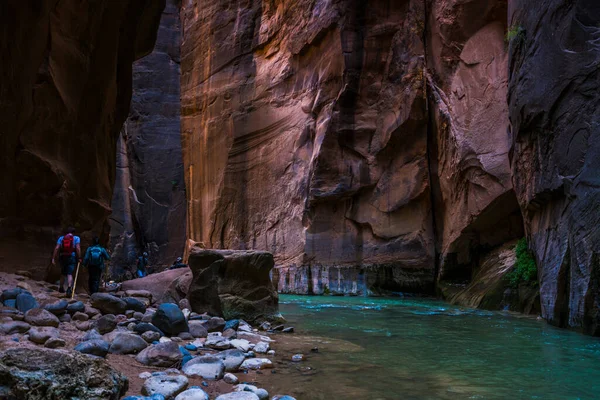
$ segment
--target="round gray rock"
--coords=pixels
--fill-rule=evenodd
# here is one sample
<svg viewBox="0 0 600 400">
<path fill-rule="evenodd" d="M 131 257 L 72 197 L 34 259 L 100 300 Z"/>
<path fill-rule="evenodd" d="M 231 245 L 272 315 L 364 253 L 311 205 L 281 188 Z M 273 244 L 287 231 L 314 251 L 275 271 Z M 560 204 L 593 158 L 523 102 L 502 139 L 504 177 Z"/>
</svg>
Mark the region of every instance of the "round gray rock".
<svg viewBox="0 0 600 400">
<path fill-rule="evenodd" d="M 171 367 L 181 362 L 183 356 L 179 349 L 177 343 L 171 341 L 169 342 L 156 344 L 148 347 L 141 351 L 135 359 L 142 364 L 146 365 L 162 367 Z"/>
<path fill-rule="evenodd" d="M 160 333 L 153 331 L 147 331 L 143 333 L 142 334 L 141 336 L 146 342 L 151 343 L 159 340 L 161 336 Z"/>
<path fill-rule="evenodd" d="M 210 355 L 196 357 L 189 361 L 183 366 L 182 370 L 186 375 L 195 376 L 200 376 L 205 379 L 214 380 L 222 379 L 225 371 L 225 365 L 222 359 L 216 356 Z"/>
<path fill-rule="evenodd" d="M 126 302 L 121 299 L 107 293 L 96 293 L 91 296 L 91 305 L 102 313 L 105 314 L 123 314 L 127 311 L 127 306 Z"/>
<path fill-rule="evenodd" d="M 96 321 L 96 328 L 100 334 L 105 334 L 114 330 L 117 325 L 117 320 L 115 316 L 116 315 L 108 314 L 103 316 Z"/>
<path fill-rule="evenodd" d="M 201 321 L 193 320 L 195 321 L 189 321 L 188 323 L 189 329 L 189 333 L 195 338 L 205 338 L 208 336 L 208 332 L 206 328 L 204 326 Z"/>
<path fill-rule="evenodd" d="M 225 372 L 233 372 L 238 371 L 241 365 L 245 361 L 245 357 L 243 352 L 237 349 L 232 349 L 217 353 L 215 356 L 222 359 L 225 366 Z"/>
<path fill-rule="evenodd" d="M 105 357 L 109 350 L 109 344 L 102 340 L 91 340 L 89 341 L 83 342 L 75 346 L 74 350 L 85 354 L 89 354 L 101 357 Z"/>
<path fill-rule="evenodd" d="M 154 376 L 147 379 L 144 383 L 142 388 L 142 392 L 144 395 L 151 396 L 157 394 L 163 395 L 167 399 L 175 396 L 187 388 L 188 384 L 188 379 L 182 375 L 162 375 L 158 376 Z"/>
<path fill-rule="evenodd" d="M 109 348 L 109 352 L 115 354 L 137 354 L 148 346 L 147 342 L 139 336 L 133 334 L 125 333 L 119 333 L 113 340 Z"/>
<path fill-rule="evenodd" d="M 256 394 L 249 392 L 234 392 L 232 393 L 224 394 L 217 397 L 216 400 L 260 400 L 259 398 Z"/>
<path fill-rule="evenodd" d="M 209 400 L 209 398 L 208 394 L 201 389 L 199 388 L 193 388 L 185 391 L 179 394 L 175 399 L 176 400 Z"/>
<path fill-rule="evenodd" d="M 66 341 L 60 338 L 56 337 L 51 337 L 45 342 L 44 346 L 47 348 L 54 349 L 67 346 L 66 345 Z"/>
<path fill-rule="evenodd" d="M 48 311 L 44 309 L 39 308 L 35 308 L 30 310 L 25 313 L 25 321 L 31 325 L 36 326 L 49 326 L 58 327 L 60 323 L 58 317 Z"/>
<path fill-rule="evenodd" d="M 57 328 L 49 327 L 32 327 L 28 332 L 29 340 L 35 343 L 40 344 L 45 344 L 47 340 L 51 338 L 56 338 L 60 336 L 60 332 Z"/>
</svg>

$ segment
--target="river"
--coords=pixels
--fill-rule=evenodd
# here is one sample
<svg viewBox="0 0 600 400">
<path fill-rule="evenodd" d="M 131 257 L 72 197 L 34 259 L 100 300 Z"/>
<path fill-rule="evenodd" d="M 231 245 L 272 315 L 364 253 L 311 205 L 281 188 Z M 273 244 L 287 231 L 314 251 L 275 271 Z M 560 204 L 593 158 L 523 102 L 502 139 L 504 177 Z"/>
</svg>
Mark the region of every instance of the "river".
<svg viewBox="0 0 600 400">
<path fill-rule="evenodd" d="M 268 377 L 276 393 L 288 392 L 299 400 L 324 399 L 581 399 L 600 399 L 600 339 L 553 327 L 541 320 L 502 312 L 494 312 L 457 307 L 436 300 L 416 299 L 280 295 L 280 311 L 297 332 L 294 336 L 276 335 L 280 343 L 274 347 L 287 361 L 293 353 L 302 352 L 307 358 L 299 363 L 280 361 L 273 376 Z M 312 347 L 318 347 L 318 352 L 311 352 Z"/>
</svg>

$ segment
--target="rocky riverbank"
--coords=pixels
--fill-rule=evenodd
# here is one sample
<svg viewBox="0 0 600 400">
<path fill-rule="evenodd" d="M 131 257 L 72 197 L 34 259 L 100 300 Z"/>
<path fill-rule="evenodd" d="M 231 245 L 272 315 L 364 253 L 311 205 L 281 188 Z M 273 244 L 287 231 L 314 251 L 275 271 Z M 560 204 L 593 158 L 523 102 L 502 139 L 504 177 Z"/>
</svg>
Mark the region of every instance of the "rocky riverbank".
<svg viewBox="0 0 600 400">
<path fill-rule="evenodd" d="M 284 395 L 270 396 L 268 381 L 276 376 L 278 366 L 286 364 L 276 357 L 277 338 L 293 332 L 293 328 L 283 325 L 271 326 L 267 321 L 256 328 L 241 319 L 228 319 L 192 312 L 186 299 L 178 303 L 156 303 L 151 292 L 143 290 L 88 295 L 78 294 L 74 300 L 64 298 L 55 285 L 31 280 L 25 275 L 1 274 L 0 279 L 1 302 L 0 316 L 0 394 L 22 399 L 64 398 L 68 397 L 117 399 L 123 396 L 128 400 L 151 399 L 155 400 L 232 399 L 294 399 Z"/>
</svg>

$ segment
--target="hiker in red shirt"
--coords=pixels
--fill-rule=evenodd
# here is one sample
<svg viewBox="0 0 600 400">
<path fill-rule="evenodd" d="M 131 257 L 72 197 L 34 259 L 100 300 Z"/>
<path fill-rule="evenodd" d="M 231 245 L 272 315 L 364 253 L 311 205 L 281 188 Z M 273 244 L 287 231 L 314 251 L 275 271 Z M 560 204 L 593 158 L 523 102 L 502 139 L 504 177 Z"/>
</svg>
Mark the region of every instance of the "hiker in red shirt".
<svg viewBox="0 0 600 400">
<path fill-rule="evenodd" d="M 66 291 L 67 297 L 70 297 L 72 293 L 73 281 L 73 276 L 72 276 L 78 261 L 81 262 L 81 258 L 80 237 L 74 235 L 76 229 L 69 227 L 65 235 L 59 238 L 55 247 L 52 259 L 52 263 L 54 266 L 58 255 L 61 266 L 61 274 L 59 292 L 64 293 L 63 285 L 66 275 L 68 287 Z"/>
</svg>

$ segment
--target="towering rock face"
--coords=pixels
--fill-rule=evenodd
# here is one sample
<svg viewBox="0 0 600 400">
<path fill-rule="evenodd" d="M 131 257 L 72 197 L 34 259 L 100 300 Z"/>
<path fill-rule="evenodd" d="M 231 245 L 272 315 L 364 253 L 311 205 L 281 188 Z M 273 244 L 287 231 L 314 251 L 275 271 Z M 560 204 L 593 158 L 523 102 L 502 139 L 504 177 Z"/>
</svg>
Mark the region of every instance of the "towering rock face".
<svg viewBox="0 0 600 400">
<path fill-rule="evenodd" d="M 151 51 L 164 1 L 125 0 L 116 2 L 36 0 L 23 1 L 9 0 L 0 2 L 0 50 L 2 66 L 0 70 L 0 119 L 2 123 L 0 130 L 0 186 L 3 194 L 0 198 L 0 268 L 4 271 L 32 268 L 42 276 L 61 226 L 73 225 L 87 237 L 93 231 L 107 238 L 108 228 L 106 221 L 109 214 L 114 175 L 116 137 L 128 113 L 131 90 L 131 63 Z"/>
<path fill-rule="evenodd" d="M 510 50 L 509 110 L 514 140 L 512 167 L 515 188 L 539 268 L 542 316 L 558 326 L 583 327 L 589 333 L 600 335 L 600 113 L 600 52 L 599 37 L 600 3 L 593 0 L 562 1 L 554 0 L 537 3 L 514 0 L 510 2 L 509 19 L 512 35 Z"/>
<path fill-rule="evenodd" d="M 162 265 L 171 264 L 175 258 L 183 253 L 186 231 L 185 185 L 184 181 L 180 131 L 180 39 L 179 0 L 168 0 L 160 21 L 156 45 L 152 53 L 133 63 L 133 91 L 130 114 L 122 129 L 117 145 L 117 167 L 110 222 L 111 243 L 115 273 L 122 272 L 128 265 L 132 265 L 141 251 L 148 251 L 152 265 Z"/>
<path fill-rule="evenodd" d="M 427 158 L 427 114 L 424 71 L 425 53 L 424 44 L 425 10 L 423 1 L 282 1 L 214 0 L 203 2 L 184 0 L 182 7 L 182 129 L 186 182 L 189 204 L 188 232 L 190 239 L 203 242 L 207 247 L 242 249 L 254 248 L 272 251 L 279 269 L 273 274 L 280 291 L 323 293 L 335 285 L 335 290 L 354 293 L 385 290 L 431 290 L 434 273 L 434 257 L 431 192 Z"/>
</svg>

